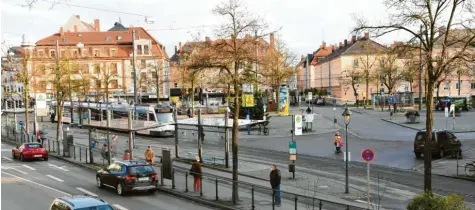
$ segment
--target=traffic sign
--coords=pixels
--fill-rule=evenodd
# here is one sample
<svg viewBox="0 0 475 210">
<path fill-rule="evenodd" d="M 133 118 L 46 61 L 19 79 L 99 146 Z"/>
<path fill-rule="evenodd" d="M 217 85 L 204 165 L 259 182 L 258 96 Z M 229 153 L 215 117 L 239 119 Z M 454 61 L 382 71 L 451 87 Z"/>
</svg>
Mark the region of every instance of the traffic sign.
<svg viewBox="0 0 475 210">
<path fill-rule="evenodd" d="M 294 130 L 296 131 L 293 133 L 297 136 L 302 135 L 302 129 L 303 121 L 302 123 L 303 118 L 302 120 L 302 115 L 295 115 L 294 120 L 294 126 L 295 126 Z"/>
<path fill-rule="evenodd" d="M 292 160 L 296 160 L 296 156 L 297 152 L 296 151 L 296 142 L 294 141 L 289 141 L 289 159 Z"/>
<path fill-rule="evenodd" d="M 375 157 L 375 154 L 373 150 L 369 149 L 364 149 L 361 154 L 362 159 L 366 162 L 368 163 L 373 161 Z"/>
</svg>

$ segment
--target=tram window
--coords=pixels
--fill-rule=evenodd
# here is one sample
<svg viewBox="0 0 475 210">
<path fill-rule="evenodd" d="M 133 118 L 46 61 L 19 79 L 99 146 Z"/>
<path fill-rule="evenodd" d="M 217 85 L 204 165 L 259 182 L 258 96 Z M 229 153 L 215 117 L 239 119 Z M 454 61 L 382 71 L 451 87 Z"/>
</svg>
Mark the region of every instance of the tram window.
<svg viewBox="0 0 475 210">
<path fill-rule="evenodd" d="M 147 113 L 138 113 L 138 120 L 147 120 Z"/>
<path fill-rule="evenodd" d="M 149 121 L 156 121 L 154 113 L 149 113 Z"/>
</svg>

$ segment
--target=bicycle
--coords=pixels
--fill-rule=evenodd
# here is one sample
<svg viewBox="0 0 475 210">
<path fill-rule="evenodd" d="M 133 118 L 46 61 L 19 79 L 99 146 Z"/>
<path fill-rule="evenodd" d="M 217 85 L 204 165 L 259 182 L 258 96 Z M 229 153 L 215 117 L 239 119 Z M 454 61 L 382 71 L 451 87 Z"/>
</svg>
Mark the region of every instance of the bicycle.
<svg viewBox="0 0 475 210">
<path fill-rule="evenodd" d="M 465 168 L 465 173 L 467 176 L 471 176 L 474 177 L 475 175 L 475 161 L 471 162 L 473 163 L 466 163 Z"/>
<path fill-rule="evenodd" d="M 269 130 L 266 126 L 266 125 L 259 124 L 258 127 L 258 131 L 260 136 L 262 133 L 263 132 L 265 136 L 269 135 Z"/>
</svg>

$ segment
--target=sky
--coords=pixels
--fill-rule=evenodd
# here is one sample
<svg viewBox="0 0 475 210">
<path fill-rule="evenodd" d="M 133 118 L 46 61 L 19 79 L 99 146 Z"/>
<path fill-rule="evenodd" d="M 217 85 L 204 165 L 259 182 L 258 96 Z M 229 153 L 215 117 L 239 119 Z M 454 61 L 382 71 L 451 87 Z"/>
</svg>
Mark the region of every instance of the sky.
<svg viewBox="0 0 475 210">
<path fill-rule="evenodd" d="M 169 57 L 173 55 L 175 46 L 180 42 L 192 41 L 198 36 L 202 41 L 206 35 L 214 39 L 213 27 L 223 22 L 223 18 L 213 14 L 212 10 L 222 0 L 99 0 L 58 0 L 69 5 L 59 4 L 52 5 L 51 0 L 39 0 L 30 8 L 20 6 L 28 0 L 1 0 L 1 31 L 2 47 L 21 44 L 22 34 L 25 34 L 34 42 L 59 31 L 60 27 L 73 15 L 80 15 L 83 21 L 90 23 L 95 19 L 100 19 L 101 30 L 107 30 L 120 19 L 123 25 L 127 27 L 131 25 L 144 27 L 160 42 L 165 46 Z M 265 20 L 270 25 L 269 29 L 279 29 L 278 34 L 284 41 L 291 52 L 301 55 L 315 51 L 324 40 L 327 44 L 336 44 L 346 39 L 351 39 L 351 29 L 355 26 L 354 15 L 363 16 L 370 21 L 384 20 L 387 14 L 382 0 L 243 0 L 249 11 Z M 389 44 L 402 37 L 395 33 L 390 35 L 375 39 L 381 44 Z M 154 24 L 145 23 L 145 15 L 154 18 Z"/>
</svg>

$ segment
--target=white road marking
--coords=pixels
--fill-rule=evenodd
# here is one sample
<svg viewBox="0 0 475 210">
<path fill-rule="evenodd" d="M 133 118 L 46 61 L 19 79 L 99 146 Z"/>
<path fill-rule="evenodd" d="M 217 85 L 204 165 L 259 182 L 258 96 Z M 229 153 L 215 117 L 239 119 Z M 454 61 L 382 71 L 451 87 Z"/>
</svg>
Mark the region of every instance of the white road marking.
<svg viewBox="0 0 475 210">
<path fill-rule="evenodd" d="M 369 202 L 360 200 L 355 200 L 356 202 L 363 203 L 367 204 Z M 382 206 L 380 205 L 374 204 L 370 202 L 370 205 L 375 206 Z"/>
<path fill-rule="evenodd" d="M 9 173 L 1 171 L 1 173 L 17 178 L 27 182 L 29 182 L 48 189 L 64 194 L 68 196 L 71 196 L 71 194 L 67 193 L 62 191 L 45 185 L 32 181 L 28 179 L 23 178 Z"/>
<path fill-rule="evenodd" d="M 12 161 L 12 159 L 7 157 L 2 157 L 7 160 Z"/>
<path fill-rule="evenodd" d="M 28 174 L 28 173 L 15 168 L 9 168 L 16 171 L 25 175 Z"/>
<path fill-rule="evenodd" d="M 48 177 L 55 180 L 60 182 L 64 182 L 65 181 L 61 179 L 51 175 L 45 175 Z"/>
<path fill-rule="evenodd" d="M 128 210 L 128 209 L 118 204 L 113 204 L 113 206 L 119 210 Z"/>
<path fill-rule="evenodd" d="M 10 151 L 11 152 L 13 150 L 9 149 L 1 149 L 2 152 L 6 151 Z"/>
<path fill-rule="evenodd" d="M 36 170 L 36 169 L 27 165 L 23 164 L 22 166 L 31 170 Z"/>
<path fill-rule="evenodd" d="M 78 190 L 82 192 L 91 196 L 95 196 L 93 197 L 99 196 L 89 191 L 82 188 L 78 188 L 80 187 L 76 188 Z"/>
<path fill-rule="evenodd" d="M 49 166 L 52 167 L 65 171 L 69 171 L 69 170 L 64 168 L 64 166 L 60 167 L 56 165 L 48 163 Z"/>
</svg>

